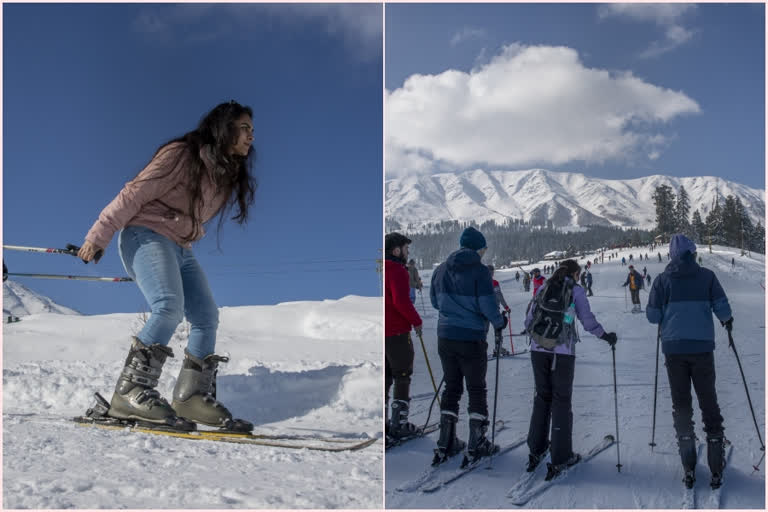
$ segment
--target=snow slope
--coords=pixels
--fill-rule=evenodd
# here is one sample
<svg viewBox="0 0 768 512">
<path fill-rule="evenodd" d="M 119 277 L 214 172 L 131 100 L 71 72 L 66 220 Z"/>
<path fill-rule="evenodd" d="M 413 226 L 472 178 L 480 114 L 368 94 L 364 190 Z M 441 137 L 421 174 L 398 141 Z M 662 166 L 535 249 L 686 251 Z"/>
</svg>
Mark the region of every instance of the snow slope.
<svg viewBox="0 0 768 512">
<path fill-rule="evenodd" d="M 21 322 L 3 325 L 3 508 L 380 508 L 382 504 L 382 442 L 377 442 L 363 451 L 335 453 L 175 439 L 143 434 L 82 428 L 63 419 L 84 413 L 96 390 L 109 399 L 133 334 L 139 330 L 137 314 L 74 316 L 44 313 L 27 316 Z M 217 353 L 230 355 L 231 361 L 219 368 L 218 397 L 237 416 L 252 421 L 260 432 L 322 435 L 355 438 L 382 437 L 381 298 L 349 296 L 335 301 L 282 303 L 277 305 L 221 308 Z M 183 358 L 184 335 L 181 327 L 170 343 L 176 357 L 166 363 L 158 390 L 169 399 Z"/>
<path fill-rule="evenodd" d="M 765 214 L 765 192 L 714 176 L 704 176 L 681 178 L 657 175 L 628 180 L 615 180 L 592 178 L 580 173 L 555 172 L 539 169 L 523 171 L 487 171 L 478 169 L 459 173 L 442 173 L 429 176 L 412 176 L 386 181 L 386 218 L 397 222 L 413 231 L 428 223 L 446 220 L 473 221 L 481 223 L 490 219 L 500 223 L 509 217 L 542 224 L 549 219 L 557 226 L 611 225 L 649 229 L 655 225 L 655 211 L 652 197 L 656 187 L 665 184 L 676 192 L 682 184 L 690 196 L 691 214 L 698 208 L 704 220 L 717 196 L 722 203 L 728 194 L 740 198 L 750 214 L 753 222 L 763 221 Z"/>
<path fill-rule="evenodd" d="M 655 452 L 650 451 L 656 347 L 656 327 L 647 321 L 644 314 L 628 314 L 622 285 L 628 272 L 620 263 L 621 256 L 633 253 L 636 260 L 640 249 L 624 249 L 617 260 L 592 267 L 595 295 L 589 299 L 594 314 L 607 330 L 617 332 L 619 340 L 616 351 L 621 473 L 616 472 L 617 450 L 614 445 L 525 506 L 534 509 L 588 509 L 681 508 L 682 473 L 672 421 L 671 399 L 662 356 L 659 370 Z M 429 465 L 438 432 L 386 452 L 386 508 L 473 508 L 480 509 L 515 508 L 504 495 L 524 472 L 528 451 L 525 445 L 494 459 L 492 470 L 479 469 L 433 494 L 399 492 L 394 489 L 417 476 Z M 765 441 L 765 327 L 764 256 L 740 257 L 738 250 L 713 246 L 713 255 L 704 246 L 699 249 L 705 266 L 714 270 L 728 295 L 734 314 L 734 339 L 749 387 L 762 435 Z M 724 508 L 763 509 L 765 505 L 765 461 L 759 473 L 753 474 L 752 467 L 762 454 L 735 357 L 728 347 L 727 334 L 715 318 L 717 385 L 720 406 L 725 420 L 726 435 L 735 445 L 731 466 L 726 471 L 721 504 Z M 615 432 L 612 356 L 608 344 L 583 331 L 579 323 L 582 343 L 578 345 L 573 394 L 573 449 L 584 453 L 606 434 Z M 496 441 L 503 444 L 527 433 L 532 406 L 533 380 L 528 354 L 500 360 L 497 417 L 504 420 L 509 428 L 499 434 Z M 416 304 L 424 319 L 424 340 L 436 381 L 442 377 L 436 337 L 437 312 L 429 305 L 430 270 L 421 274 L 426 287 Z M 424 423 L 433 393 L 421 347 L 417 347 L 412 387 L 412 420 L 419 425 Z M 514 270 L 500 270 L 495 275 L 512 309 L 512 331 L 520 333 L 529 296 L 514 279 Z M 709 473 L 705 457 L 699 461 L 696 489 L 703 495 L 708 489 Z M 468 432 L 466 392 L 462 399 L 458 435 L 466 441 Z M 488 400 L 491 411 L 494 398 L 495 360 L 487 365 Z M 662 264 L 652 257 L 636 267 L 646 266 L 654 278 L 667 263 L 664 249 Z M 697 403 L 694 397 L 696 432 L 700 439 L 705 439 Z M 525 338 L 514 337 L 516 349 L 526 348 Z M 647 301 L 647 293 L 641 291 L 643 310 Z M 731 271 L 731 256 L 736 258 L 736 269 Z M 439 410 L 434 410 L 430 422 L 439 417 Z M 489 342 L 492 347 L 493 334 L 489 332 Z M 460 460 L 449 463 L 452 469 Z"/>
<path fill-rule="evenodd" d="M 3 283 L 3 315 L 5 319 L 10 315 L 21 317 L 32 314 L 46 312 L 71 315 L 79 315 L 80 313 L 72 309 L 58 304 L 49 298 L 39 294 L 19 283 L 9 279 Z"/>
</svg>

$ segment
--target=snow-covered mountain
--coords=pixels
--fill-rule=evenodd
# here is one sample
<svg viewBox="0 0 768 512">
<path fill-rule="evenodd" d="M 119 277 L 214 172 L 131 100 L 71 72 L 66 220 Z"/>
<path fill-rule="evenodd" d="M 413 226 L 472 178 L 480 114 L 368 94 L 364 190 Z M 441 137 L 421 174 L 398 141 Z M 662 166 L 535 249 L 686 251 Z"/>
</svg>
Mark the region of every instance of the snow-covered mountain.
<svg viewBox="0 0 768 512">
<path fill-rule="evenodd" d="M 729 195 L 740 198 L 754 222 L 763 221 L 765 214 L 765 191 L 753 188 L 720 178 L 710 176 L 681 178 L 659 175 L 627 180 L 615 180 L 592 178 L 580 173 L 567 173 L 536 169 L 523 171 L 494 171 L 476 170 L 459 173 L 445 173 L 428 176 L 414 176 L 386 181 L 386 221 L 396 221 L 404 228 L 410 225 L 417 229 L 427 223 L 451 220 L 483 222 L 491 219 L 500 223 L 509 217 L 543 223 L 549 219 L 557 226 L 609 225 L 649 229 L 655 225 L 655 209 L 652 197 L 656 187 L 666 184 L 676 192 L 682 184 L 690 196 L 691 212 L 699 209 L 703 219 L 709 211 L 716 196 L 722 201 Z"/>
<path fill-rule="evenodd" d="M 58 304 L 48 297 L 39 294 L 21 284 L 9 279 L 3 283 L 3 316 L 13 315 L 18 317 L 40 313 L 52 313 L 72 315 L 79 315 L 80 313 L 70 308 Z"/>
</svg>

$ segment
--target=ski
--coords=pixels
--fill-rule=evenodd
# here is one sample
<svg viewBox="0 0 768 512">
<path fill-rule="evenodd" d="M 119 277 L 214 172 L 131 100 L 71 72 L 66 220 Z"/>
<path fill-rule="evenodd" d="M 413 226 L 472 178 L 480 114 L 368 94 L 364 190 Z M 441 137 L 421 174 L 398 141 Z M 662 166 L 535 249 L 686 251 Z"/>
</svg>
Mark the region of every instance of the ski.
<svg viewBox="0 0 768 512">
<path fill-rule="evenodd" d="M 429 482 L 445 467 L 447 462 L 464 453 L 465 452 L 461 451 L 436 464 L 433 461 L 432 465 L 425 470 L 420 476 L 413 480 L 408 481 L 402 484 L 395 489 L 396 492 L 411 492 L 418 491 L 421 487 Z M 501 420 L 497 420 L 496 425 L 496 431 L 497 433 L 505 429 L 505 423 Z"/>
<path fill-rule="evenodd" d="M 516 505 L 521 506 L 548 489 L 555 483 L 560 481 L 582 463 L 588 461 L 595 456 L 608 448 L 614 444 L 616 439 L 611 435 L 607 435 L 599 442 L 573 466 L 565 469 L 550 480 L 544 480 L 534 487 L 520 488 L 518 492 L 511 493 L 509 496 L 511 502 Z"/>
<path fill-rule="evenodd" d="M 76 417 L 71 419 L 77 425 L 83 427 L 90 427 L 111 430 L 120 430 L 129 432 L 165 436 L 186 439 L 265 446 L 292 449 L 302 449 L 331 452 L 354 451 L 368 447 L 376 442 L 376 438 L 362 440 L 337 438 L 305 436 L 262 434 L 252 434 L 230 431 L 204 430 L 186 431 L 155 425 L 128 420 L 109 418 L 102 420 L 95 420 L 89 417 Z"/>
<path fill-rule="evenodd" d="M 511 359 L 517 356 L 527 353 L 528 351 L 526 348 L 525 350 L 517 351 L 513 354 L 502 355 L 499 359 Z M 496 359 L 496 357 L 492 355 L 488 355 L 488 361 L 492 361 Z"/>
<path fill-rule="evenodd" d="M 719 509 L 721 503 L 722 481 L 722 477 L 717 488 L 711 489 L 706 505 L 702 508 L 709 509 Z M 730 441 L 726 441 L 725 467 L 727 468 L 730 462 L 730 458 L 734 447 Z"/>
<path fill-rule="evenodd" d="M 696 508 L 695 501 L 695 480 L 689 489 L 685 484 L 685 479 L 683 479 L 684 485 L 682 501 L 681 506 L 682 509 L 692 509 Z M 703 449 L 703 443 L 698 443 L 697 450 L 697 462 L 701 457 Z"/>
<path fill-rule="evenodd" d="M 488 461 L 489 457 L 485 456 L 478 459 L 461 468 L 456 469 L 443 477 L 436 481 L 432 481 L 426 484 L 421 486 L 418 490 L 425 493 L 432 493 L 470 473 L 475 469 L 483 465 L 483 463 Z M 499 451 L 493 454 L 494 458 L 504 454 L 526 443 L 527 439 L 527 435 L 518 439 L 511 443 L 501 446 Z"/>
<path fill-rule="evenodd" d="M 421 438 L 438 430 L 439 428 L 439 422 L 435 422 L 427 425 L 426 427 L 420 427 L 415 434 L 397 438 L 393 438 L 387 437 L 386 440 L 385 451 L 389 450 L 412 440 Z"/>
<path fill-rule="evenodd" d="M 529 472 L 527 470 L 518 481 L 507 492 L 506 496 L 510 498 L 515 496 L 523 492 L 531 486 L 536 476 L 536 474 L 542 466 L 547 467 L 541 463 L 549 460 L 549 448 L 534 470 Z"/>
</svg>

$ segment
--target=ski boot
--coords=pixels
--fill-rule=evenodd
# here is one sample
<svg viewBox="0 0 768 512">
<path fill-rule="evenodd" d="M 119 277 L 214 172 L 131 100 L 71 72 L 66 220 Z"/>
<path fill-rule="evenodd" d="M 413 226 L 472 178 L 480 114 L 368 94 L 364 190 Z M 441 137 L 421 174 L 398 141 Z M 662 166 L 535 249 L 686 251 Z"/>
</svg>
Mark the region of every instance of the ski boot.
<svg viewBox="0 0 768 512">
<path fill-rule="evenodd" d="M 708 436 L 707 441 L 708 455 L 708 464 L 712 475 L 710 485 L 712 489 L 718 489 L 722 484 L 723 471 L 725 467 L 725 447 L 727 442 L 722 434 L 714 436 Z"/>
<path fill-rule="evenodd" d="M 389 427 L 389 436 L 396 439 L 413 436 L 418 434 L 419 430 L 417 427 L 408 421 L 409 407 L 409 401 L 394 399 L 391 406 L 391 417 Z"/>
<path fill-rule="evenodd" d="M 492 444 L 485 436 L 489 423 L 487 417 L 476 413 L 470 413 L 470 431 L 466 454 L 461 466 L 463 467 L 483 457 L 486 457 L 501 450 L 499 445 Z"/>
<path fill-rule="evenodd" d="M 580 454 L 576 453 L 572 453 L 568 460 L 564 463 L 555 465 L 556 464 L 548 463 L 547 466 L 547 474 L 545 478 L 545 482 L 551 480 L 555 478 L 568 468 L 578 463 L 581 459 Z"/>
<path fill-rule="evenodd" d="M 547 446 L 541 453 L 537 455 L 535 454 L 529 453 L 528 460 L 528 464 L 526 468 L 526 472 L 533 472 L 538 466 L 541 462 L 546 456 L 549 450 L 549 443 Z"/>
<path fill-rule="evenodd" d="M 233 418 L 229 410 L 216 399 L 216 376 L 219 362 L 228 362 L 229 358 L 212 354 L 200 359 L 194 356 L 185 350 L 185 358 L 173 392 L 173 400 L 171 404 L 177 415 L 210 426 L 219 427 L 225 430 L 248 433 L 252 431 L 254 425 L 247 421 Z"/>
<path fill-rule="evenodd" d="M 167 357 L 174 357 L 171 348 L 158 344 L 144 345 L 138 338 L 134 337 L 122 371 L 119 377 L 106 415 L 115 418 L 163 425 L 178 429 L 190 431 L 195 430 L 195 424 L 178 417 L 174 410 L 156 389 L 162 369 Z"/>
<path fill-rule="evenodd" d="M 688 489 L 693 488 L 695 481 L 695 470 L 697 462 L 696 439 L 694 435 L 678 436 L 678 443 L 680 456 L 684 471 L 684 477 L 683 482 Z"/>
<path fill-rule="evenodd" d="M 456 437 L 456 425 L 458 417 L 454 412 L 441 410 L 440 431 L 440 435 L 437 444 L 437 448 L 434 449 L 434 456 L 432 465 L 436 466 L 444 462 L 450 458 L 460 453 L 466 447 L 465 443 Z"/>
</svg>

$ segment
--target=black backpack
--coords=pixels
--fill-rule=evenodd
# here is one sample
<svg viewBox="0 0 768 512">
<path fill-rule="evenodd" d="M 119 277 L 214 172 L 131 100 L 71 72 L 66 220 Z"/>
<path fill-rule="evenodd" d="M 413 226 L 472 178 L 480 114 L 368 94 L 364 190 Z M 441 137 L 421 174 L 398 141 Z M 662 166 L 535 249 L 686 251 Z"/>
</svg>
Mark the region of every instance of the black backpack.
<svg viewBox="0 0 768 512">
<path fill-rule="evenodd" d="M 530 338 L 543 348 L 551 350 L 567 341 L 573 325 L 573 320 L 570 324 L 565 322 L 565 314 L 572 302 L 574 282 L 569 279 L 560 284 L 554 283 L 550 280 L 545 283 L 532 302 L 533 308 L 533 318 L 527 331 Z"/>
</svg>

